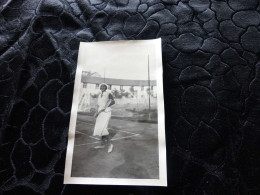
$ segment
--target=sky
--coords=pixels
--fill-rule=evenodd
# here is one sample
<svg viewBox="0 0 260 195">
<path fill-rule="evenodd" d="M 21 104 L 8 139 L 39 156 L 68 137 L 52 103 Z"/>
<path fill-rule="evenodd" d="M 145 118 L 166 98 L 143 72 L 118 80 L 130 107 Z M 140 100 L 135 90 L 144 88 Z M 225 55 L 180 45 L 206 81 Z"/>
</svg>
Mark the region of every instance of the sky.
<svg viewBox="0 0 260 195">
<path fill-rule="evenodd" d="M 156 77 L 156 73 L 155 54 L 154 43 L 146 41 L 142 41 L 138 42 L 134 41 L 116 41 L 112 42 L 98 42 L 90 44 L 86 43 L 81 44 L 80 49 L 80 56 L 77 63 L 80 63 L 83 71 L 90 71 L 99 73 L 103 77 L 105 71 L 105 77 L 108 78 L 124 79 L 139 80 L 148 80 L 148 54 L 149 56 L 150 79 L 155 81 Z"/>
</svg>

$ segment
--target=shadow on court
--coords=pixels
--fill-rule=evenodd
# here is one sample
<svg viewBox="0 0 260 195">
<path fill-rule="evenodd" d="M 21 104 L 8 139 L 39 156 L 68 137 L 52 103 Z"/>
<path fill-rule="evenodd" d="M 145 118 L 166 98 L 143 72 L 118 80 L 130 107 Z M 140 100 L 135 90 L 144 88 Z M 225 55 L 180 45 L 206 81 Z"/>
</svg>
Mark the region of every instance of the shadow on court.
<svg viewBox="0 0 260 195">
<path fill-rule="evenodd" d="M 112 153 L 107 153 L 108 147 L 101 149 L 95 149 L 94 147 L 100 144 L 99 137 L 92 137 L 95 119 L 93 117 L 79 114 L 78 116 L 76 130 L 72 166 L 72 170 L 71 177 L 84 177 L 107 178 L 123 178 L 146 179 L 159 179 L 158 146 L 157 124 L 145 123 L 140 123 L 131 121 L 127 121 L 119 119 L 111 119 L 109 123 L 109 131 L 112 138 L 112 142 L 114 146 Z"/>
</svg>

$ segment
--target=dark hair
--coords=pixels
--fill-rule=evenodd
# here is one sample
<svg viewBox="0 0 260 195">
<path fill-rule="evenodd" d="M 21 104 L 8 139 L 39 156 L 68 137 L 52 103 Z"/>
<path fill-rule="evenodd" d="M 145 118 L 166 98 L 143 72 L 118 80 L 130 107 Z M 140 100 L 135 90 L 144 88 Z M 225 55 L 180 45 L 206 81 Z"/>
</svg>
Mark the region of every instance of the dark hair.
<svg viewBox="0 0 260 195">
<path fill-rule="evenodd" d="M 107 86 L 105 84 L 101 84 L 100 87 L 101 89 L 101 86 L 105 86 L 107 91 Z"/>
</svg>

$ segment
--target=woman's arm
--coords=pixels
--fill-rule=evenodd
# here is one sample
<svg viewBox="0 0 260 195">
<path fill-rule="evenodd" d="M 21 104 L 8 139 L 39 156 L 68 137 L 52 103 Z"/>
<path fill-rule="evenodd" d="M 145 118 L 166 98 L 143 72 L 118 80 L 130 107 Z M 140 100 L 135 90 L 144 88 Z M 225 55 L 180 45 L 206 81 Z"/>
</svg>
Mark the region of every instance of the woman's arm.
<svg viewBox="0 0 260 195">
<path fill-rule="evenodd" d="M 109 107 L 115 104 L 115 102 L 113 97 L 110 93 L 109 95 L 109 99 L 104 108 L 105 110 L 108 106 Z"/>
<path fill-rule="evenodd" d="M 98 112 L 95 114 L 95 118 L 96 117 L 108 107 L 109 107 L 115 104 L 115 101 L 112 95 L 110 93 L 109 95 L 109 99 L 103 109 L 102 109 Z"/>
<path fill-rule="evenodd" d="M 108 107 L 114 105 L 115 103 L 114 96 L 113 98 L 112 94 L 109 94 L 109 100 L 111 100 L 108 106 Z"/>
</svg>

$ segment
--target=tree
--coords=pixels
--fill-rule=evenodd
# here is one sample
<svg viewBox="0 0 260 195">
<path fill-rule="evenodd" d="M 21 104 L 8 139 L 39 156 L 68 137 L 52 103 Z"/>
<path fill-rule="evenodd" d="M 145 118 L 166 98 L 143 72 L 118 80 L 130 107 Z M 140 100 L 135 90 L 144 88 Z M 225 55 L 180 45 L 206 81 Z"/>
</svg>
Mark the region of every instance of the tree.
<svg viewBox="0 0 260 195">
<path fill-rule="evenodd" d="M 87 77 L 101 77 L 101 75 L 99 73 L 95 72 L 87 71 L 83 71 L 82 74 L 83 75 Z"/>
<path fill-rule="evenodd" d="M 114 88 L 111 92 L 114 97 L 117 98 L 122 98 L 121 92 L 119 90 L 115 89 Z"/>
<path fill-rule="evenodd" d="M 149 96 L 151 93 L 151 92 L 150 88 L 147 88 L 146 91 Z"/>
<path fill-rule="evenodd" d="M 135 92 L 134 87 L 135 86 L 131 86 L 129 90 L 130 90 L 131 93 L 134 93 Z"/>
<path fill-rule="evenodd" d="M 131 93 L 132 98 L 134 95 L 135 97 L 135 95 L 137 92 L 138 91 L 134 89 L 134 86 L 131 86 L 129 90 Z"/>
</svg>

